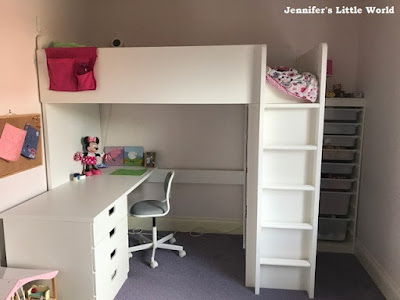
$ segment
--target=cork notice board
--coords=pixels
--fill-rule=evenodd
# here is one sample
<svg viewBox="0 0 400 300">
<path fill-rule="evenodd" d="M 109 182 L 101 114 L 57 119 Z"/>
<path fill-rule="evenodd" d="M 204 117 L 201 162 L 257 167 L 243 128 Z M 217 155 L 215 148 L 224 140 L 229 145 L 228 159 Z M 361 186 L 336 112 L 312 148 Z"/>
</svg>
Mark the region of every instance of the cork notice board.
<svg viewBox="0 0 400 300">
<path fill-rule="evenodd" d="M 0 158 L 0 178 L 4 177 L 20 172 L 42 165 L 42 137 L 40 136 L 37 148 L 36 159 L 28 159 L 21 155 L 17 161 L 11 161 L 9 162 Z M 21 129 L 24 129 L 25 124 L 28 124 L 40 131 L 40 135 L 42 135 L 41 128 L 41 122 L 39 114 L 28 114 L 26 115 L 9 115 L 0 117 L 0 133 L 2 132 L 5 124 L 7 123 Z"/>
</svg>

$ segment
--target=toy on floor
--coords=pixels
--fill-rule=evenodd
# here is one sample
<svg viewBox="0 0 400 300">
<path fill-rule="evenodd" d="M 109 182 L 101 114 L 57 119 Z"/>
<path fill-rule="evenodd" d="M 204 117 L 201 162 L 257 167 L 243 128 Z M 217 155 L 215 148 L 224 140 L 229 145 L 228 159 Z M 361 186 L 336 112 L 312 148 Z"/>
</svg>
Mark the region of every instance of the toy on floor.
<svg viewBox="0 0 400 300">
<path fill-rule="evenodd" d="M 99 139 L 98 137 L 93 137 L 87 136 L 82 139 L 83 147 L 84 145 L 84 150 L 83 154 L 80 152 L 76 152 L 74 155 L 74 161 L 82 161 L 83 167 L 83 172 L 86 176 L 99 175 L 101 174 L 101 170 L 97 167 L 97 158 L 101 158 L 105 162 L 110 160 L 112 158 L 108 154 L 102 153 L 98 153 L 98 149 Z"/>
</svg>

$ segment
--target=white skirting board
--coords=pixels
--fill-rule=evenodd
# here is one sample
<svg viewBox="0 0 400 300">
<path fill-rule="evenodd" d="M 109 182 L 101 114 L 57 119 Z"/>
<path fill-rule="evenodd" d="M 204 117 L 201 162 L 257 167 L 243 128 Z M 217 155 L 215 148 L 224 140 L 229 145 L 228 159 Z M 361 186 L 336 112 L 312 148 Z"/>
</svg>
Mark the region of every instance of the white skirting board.
<svg viewBox="0 0 400 300">
<path fill-rule="evenodd" d="M 357 240 L 355 246 L 355 254 L 358 259 L 362 265 L 366 270 L 387 300 L 395 300 L 400 299 L 400 286 L 397 285 L 382 267 L 379 263 L 359 240 Z"/>
<path fill-rule="evenodd" d="M 228 234 L 243 235 L 243 224 L 242 220 L 232 220 L 210 219 L 199 219 L 175 217 L 161 217 L 157 219 L 157 229 L 160 231 L 187 232 L 205 233 Z M 129 229 L 136 229 L 151 230 L 152 226 L 151 218 L 140 218 L 128 217 L 128 225 Z"/>
</svg>

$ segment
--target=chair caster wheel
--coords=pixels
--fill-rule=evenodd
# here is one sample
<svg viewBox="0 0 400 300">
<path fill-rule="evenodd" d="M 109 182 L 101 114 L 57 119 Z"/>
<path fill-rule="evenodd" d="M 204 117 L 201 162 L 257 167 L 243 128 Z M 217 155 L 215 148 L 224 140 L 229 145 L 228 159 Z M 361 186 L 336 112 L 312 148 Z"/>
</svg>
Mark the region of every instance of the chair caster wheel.
<svg viewBox="0 0 400 300">
<path fill-rule="evenodd" d="M 134 254 L 130 253 L 128 254 L 129 258 L 132 258 L 134 256 L 132 255 Z"/>
<path fill-rule="evenodd" d="M 150 263 L 150 267 L 153 269 L 157 267 L 158 267 L 158 262 L 157 261 L 153 261 Z"/>
<path fill-rule="evenodd" d="M 181 258 L 186 256 L 186 251 L 185 250 L 181 250 L 180 252 L 179 250 L 179 255 Z"/>
<path fill-rule="evenodd" d="M 169 241 L 170 244 L 174 244 L 176 241 L 176 240 L 173 236 Z"/>
</svg>

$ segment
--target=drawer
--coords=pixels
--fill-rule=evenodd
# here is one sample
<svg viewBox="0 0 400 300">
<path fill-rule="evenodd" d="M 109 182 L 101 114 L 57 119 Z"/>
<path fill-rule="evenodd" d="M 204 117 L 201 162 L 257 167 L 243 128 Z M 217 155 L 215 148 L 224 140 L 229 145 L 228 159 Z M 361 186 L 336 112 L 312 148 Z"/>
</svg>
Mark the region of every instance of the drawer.
<svg viewBox="0 0 400 300">
<path fill-rule="evenodd" d="M 356 149 L 357 145 L 357 137 L 349 136 L 330 136 L 328 135 L 323 137 L 323 147 L 326 149 L 333 148 L 352 149 Z"/>
<path fill-rule="evenodd" d="M 323 151 L 322 158 L 323 156 L 323 161 L 343 161 L 350 162 L 354 161 L 356 154 L 357 153 L 347 150 L 342 151 L 338 150 L 332 150 L 324 149 Z"/>
<path fill-rule="evenodd" d="M 94 249 L 94 270 L 96 271 L 100 269 L 104 268 L 103 265 L 111 263 L 115 258 L 116 252 L 118 251 L 117 247 L 122 247 L 120 243 L 128 240 L 128 233 L 127 216 L 124 217 L 114 228 L 110 230 L 108 234 Z"/>
<path fill-rule="evenodd" d="M 348 224 L 350 220 L 349 219 L 331 218 L 319 218 L 318 233 L 318 239 L 322 240 L 343 241 L 346 239 L 347 230 Z"/>
<path fill-rule="evenodd" d="M 118 269 L 115 270 L 113 276 L 114 276 L 111 282 L 108 292 L 108 299 L 114 299 L 117 294 L 128 277 L 129 267 L 126 271 Z"/>
<path fill-rule="evenodd" d="M 357 125 L 347 124 L 340 124 L 334 123 L 336 124 L 325 123 L 324 128 L 324 134 L 329 134 L 348 135 L 356 135 L 357 133 Z"/>
<path fill-rule="evenodd" d="M 324 119 L 327 121 L 334 121 L 351 122 L 355 122 L 359 120 L 359 115 L 361 111 L 362 110 L 356 109 L 350 109 L 342 108 L 344 109 L 330 108 L 326 108 L 325 110 L 325 114 Z"/>
<path fill-rule="evenodd" d="M 95 246 L 108 236 L 110 231 L 128 214 L 127 207 L 127 197 L 123 196 L 116 200 L 98 215 L 94 219 L 93 229 L 94 245 Z"/>
<path fill-rule="evenodd" d="M 322 174 L 341 175 L 349 176 L 352 175 L 355 168 L 355 164 L 348 164 L 342 163 L 344 164 L 338 163 L 322 163 L 321 172 Z"/>
<path fill-rule="evenodd" d="M 113 276 L 111 282 L 106 286 L 100 286 L 98 290 L 96 292 L 95 299 L 98 300 L 110 300 L 115 298 L 122 286 L 125 282 L 128 277 L 128 273 L 126 272 L 121 272 L 118 268 L 116 269 L 115 269 L 112 275 Z"/>
<path fill-rule="evenodd" d="M 321 187 L 320 185 L 321 190 L 330 190 L 345 191 L 351 191 L 356 180 L 348 179 L 336 179 L 326 178 L 322 178 L 321 181 Z"/>
<path fill-rule="evenodd" d="M 321 192 L 320 197 L 319 213 L 322 215 L 347 215 L 349 207 L 350 200 L 352 195 L 347 193 L 329 192 Z"/>
<path fill-rule="evenodd" d="M 113 299 L 120 289 L 127 278 L 127 275 L 129 271 L 128 243 L 128 240 L 126 237 L 117 247 L 113 259 L 107 261 L 107 263 L 102 264 L 95 272 L 96 300 L 103 299 L 107 300 Z"/>
</svg>

